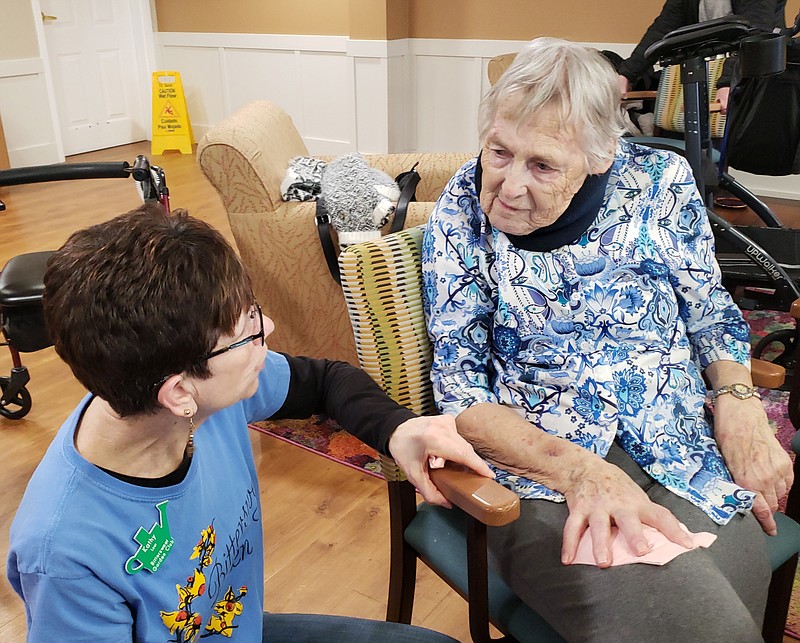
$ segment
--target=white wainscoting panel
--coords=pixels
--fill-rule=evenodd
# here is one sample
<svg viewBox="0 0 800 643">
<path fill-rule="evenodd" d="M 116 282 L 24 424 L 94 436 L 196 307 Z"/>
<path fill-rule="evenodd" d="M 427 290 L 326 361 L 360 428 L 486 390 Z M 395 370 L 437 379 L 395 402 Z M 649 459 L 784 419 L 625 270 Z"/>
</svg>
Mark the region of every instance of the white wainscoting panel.
<svg viewBox="0 0 800 643">
<path fill-rule="evenodd" d="M 164 47 L 160 58 L 162 65 L 161 71 L 176 71 L 180 74 L 191 125 L 195 139 L 199 139 L 211 124 L 218 122 L 226 116 L 225 106 L 225 80 L 222 75 L 221 52 L 215 47 Z"/>
<path fill-rule="evenodd" d="M 355 83 L 353 59 L 342 53 L 311 52 L 302 54 L 298 81 L 302 83 L 303 99 L 303 132 L 309 151 L 312 155 L 340 155 L 357 149 L 356 106 Z M 382 113 L 385 119 L 385 102 Z"/>
<path fill-rule="evenodd" d="M 774 176 L 754 175 L 731 168 L 729 172 L 733 177 L 757 195 L 796 200 L 800 200 L 800 176 L 796 175 L 784 176 Z"/>
<path fill-rule="evenodd" d="M 181 71 L 195 137 L 248 101 L 264 97 L 281 105 L 291 116 L 312 155 L 339 154 L 350 152 L 476 151 L 478 146 L 477 118 L 479 101 L 488 88 L 487 65 L 492 56 L 522 50 L 526 41 L 497 41 L 413 39 L 393 41 L 359 41 L 337 36 L 305 36 L 257 34 L 193 34 L 161 32 L 156 36 L 164 66 Z M 800 177 L 764 177 L 735 173 L 756 194 L 800 199 Z M 595 48 L 612 50 L 624 57 L 631 53 L 634 45 L 619 43 L 585 43 Z"/>
<path fill-rule="evenodd" d="M 476 122 L 482 87 L 481 78 L 483 63 L 481 58 L 418 55 L 413 58 L 416 101 L 414 108 L 415 120 L 415 149 L 429 151 L 478 151 L 478 140 Z"/>
<path fill-rule="evenodd" d="M 295 36 L 260 34 L 210 34 L 162 32 L 158 34 L 163 66 L 181 72 L 195 138 L 199 139 L 210 127 L 248 101 L 256 99 L 269 99 L 281 105 L 292 118 L 312 155 L 341 154 L 358 150 L 354 58 L 348 54 L 347 38 L 331 36 Z M 374 142 L 376 136 L 367 125 L 368 141 Z"/>
<path fill-rule="evenodd" d="M 386 58 L 370 57 L 354 58 L 355 108 L 355 123 L 359 150 L 365 153 L 388 153 L 391 146 L 390 138 L 393 128 L 390 124 L 391 120 L 391 107 L 389 98 L 391 83 L 391 60 Z"/>
<path fill-rule="evenodd" d="M 415 143 L 412 135 L 414 122 L 413 117 L 416 100 L 416 85 L 413 81 L 411 72 L 413 59 L 408 49 L 407 40 L 393 42 L 390 51 L 390 57 L 388 61 L 388 76 L 390 80 L 388 84 L 388 151 L 397 152 L 413 151 Z"/>
<path fill-rule="evenodd" d="M 225 108 L 226 114 L 230 114 L 252 100 L 266 99 L 280 104 L 300 128 L 303 114 L 303 97 L 302 86 L 299 82 L 301 66 L 301 53 L 294 51 L 271 51 L 244 49 L 225 50 L 223 55 L 224 75 L 226 79 Z"/>
<path fill-rule="evenodd" d="M 21 167 L 33 165 L 57 163 L 63 160 L 59 154 L 44 74 L 44 68 L 42 59 L 0 60 L 0 109 L 11 167 Z"/>
</svg>

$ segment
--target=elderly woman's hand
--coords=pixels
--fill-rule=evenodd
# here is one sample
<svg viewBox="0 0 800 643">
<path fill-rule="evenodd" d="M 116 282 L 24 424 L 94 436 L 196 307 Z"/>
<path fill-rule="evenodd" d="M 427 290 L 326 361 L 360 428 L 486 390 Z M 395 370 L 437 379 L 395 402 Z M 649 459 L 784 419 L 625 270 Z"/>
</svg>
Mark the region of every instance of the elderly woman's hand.
<svg viewBox="0 0 800 643">
<path fill-rule="evenodd" d="M 643 525 L 654 527 L 672 541 L 685 547 L 692 548 L 694 544 L 688 534 L 682 529 L 678 520 L 668 509 L 651 501 L 644 491 L 619 468 L 596 456 L 583 466 L 573 470 L 567 481 L 560 490 L 565 496 L 570 511 L 563 532 L 562 563 L 571 564 L 575 557 L 580 539 L 587 528 L 591 534 L 594 558 L 599 567 L 604 568 L 612 565 L 611 543 L 611 525 L 616 525 L 634 552 L 641 556 L 649 552 L 650 546 L 643 533 Z"/>
<path fill-rule="evenodd" d="M 394 432 L 389 441 L 389 451 L 410 482 L 414 485 L 426 502 L 450 508 L 450 502 L 444 497 L 431 480 L 429 474 L 429 466 L 442 466 L 447 460 L 463 464 L 481 475 L 491 478 L 495 476 L 485 462 L 476 454 L 471 445 L 457 433 L 454 417 L 446 415 L 414 418 L 403 423 Z"/>
<path fill-rule="evenodd" d="M 729 394 L 718 397 L 715 402 L 714 417 L 715 438 L 728 468 L 735 482 L 741 486 L 757 493 L 753 507 L 753 513 L 767 534 L 776 535 L 777 529 L 773 514 L 778 508 L 778 502 L 787 492 L 793 483 L 793 471 L 790 457 L 775 437 L 768 423 L 766 414 L 760 400 L 754 397 L 742 401 Z"/>
</svg>

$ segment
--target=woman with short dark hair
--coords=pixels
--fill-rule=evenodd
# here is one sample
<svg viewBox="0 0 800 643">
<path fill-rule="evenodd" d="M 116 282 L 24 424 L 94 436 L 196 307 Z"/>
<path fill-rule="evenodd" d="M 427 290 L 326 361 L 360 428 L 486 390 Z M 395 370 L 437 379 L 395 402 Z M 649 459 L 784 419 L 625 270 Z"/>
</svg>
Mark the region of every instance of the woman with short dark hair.
<svg viewBox="0 0 800 643">
<path fill-rule="evenodd" d="M 383 453 L 391 453 L 429 501 L 447 504 L 426 475 L 429 457 L 458 460 L 489 476 L 486 466 L 457 434 L 451 417 L 418 418 L 386 397 L 365 373 L 345 363 L 291 356 L 269 351 L 266 342 L 274 326 L 254 299 L 248 275 L 230 245 L 209 225 L 180 211 L 169 216 L 158 206 L 146 205 L 127 214 L 77 232 L 51 258 L 45 278 L 44 312 L 55 349 L 89 392 L 61 428 L 28 485 L 11 529 L 7 574 L 13 587 L 26 603 L 29 641 L 189 641 L 220 636 L 242 641 L 446 641 L 450 637 L 408 626 L 336 617 L 263 614 L 263 544 L 259 486 L 247 425 L 254 420 L 328 414 Z"/>
</svg>

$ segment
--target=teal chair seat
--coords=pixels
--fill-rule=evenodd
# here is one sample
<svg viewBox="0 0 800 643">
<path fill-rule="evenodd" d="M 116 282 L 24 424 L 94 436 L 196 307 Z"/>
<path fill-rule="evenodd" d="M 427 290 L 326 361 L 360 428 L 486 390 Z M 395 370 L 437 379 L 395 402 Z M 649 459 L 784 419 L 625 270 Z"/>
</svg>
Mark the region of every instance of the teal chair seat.
<svg viewBox="0 0 800 643">
<path fill-rule="evenodd" d="M 468 596 L 467 557 L 465 526 L 466 515 L 458 509 L 448 510 L 421 503 L 417 508 L 417 514 L 405 531 L 405 539 L 413 548 L 421 559 L 441 577 L 446 579 L 463 596 Z M 553 630 L 544 619 L 522 602 L 497 574 L 489 567 L 488 576 L 488 608 L 490 621 L 496 624 L 520 643 L 564 643 L 564 639 Z"/>
</svg>

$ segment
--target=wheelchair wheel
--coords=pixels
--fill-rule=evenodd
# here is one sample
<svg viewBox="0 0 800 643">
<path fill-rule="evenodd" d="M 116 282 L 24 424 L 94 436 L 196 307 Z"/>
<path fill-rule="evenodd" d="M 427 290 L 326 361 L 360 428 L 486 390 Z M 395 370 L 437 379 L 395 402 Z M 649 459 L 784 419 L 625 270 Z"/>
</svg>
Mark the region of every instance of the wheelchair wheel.
<svg viewBox="0 0 800 643">
<path fill-rule="evenodd" d="M 15 420 L 23 418 L 30 410 L 32 406 L 32 399 L 30 394 L 24 386 L 18 392 L 8 404 L 0 405 L 0 415 L 9 419 Z M 10 381 L 10 377 L 0 377 L 0 390 L 4 393 Z"/>
</svg>

